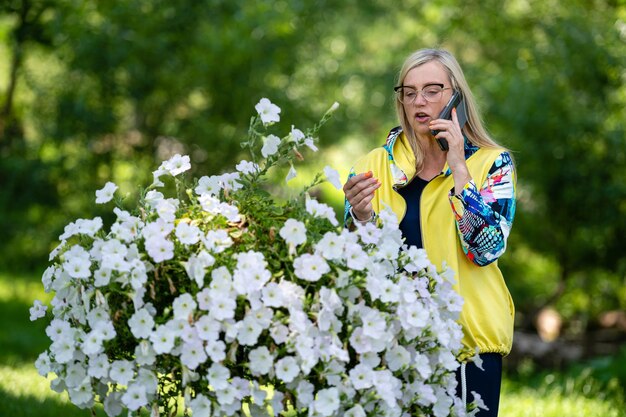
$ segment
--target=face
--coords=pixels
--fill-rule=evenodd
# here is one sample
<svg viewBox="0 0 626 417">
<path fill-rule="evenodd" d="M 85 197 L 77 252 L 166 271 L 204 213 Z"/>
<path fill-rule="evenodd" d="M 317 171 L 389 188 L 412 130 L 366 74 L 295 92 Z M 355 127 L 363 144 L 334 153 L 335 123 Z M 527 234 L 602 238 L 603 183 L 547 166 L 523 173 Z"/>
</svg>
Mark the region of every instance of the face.
<svg viewBox="0 0 626 417">
<path fill-rule="evenodd" d="M 447 103 L 453 94 L 452 85 L 444 67 L 439 62 L 431 61 L 414 68 L 409 71 L 403 81 L 402 85 L 412 87 L 416 90 L 420 91 L 432 84 L 443 84 L 444 88 L 440 99 L 435 102 L 430 102 L 425 99 L 422 94 L 418 93 L 412 103 L 403 104 L 404 110 L 408 120 L 414 131 L 419 136 L 431 135 L 427 124 L 432 120 L 436 119 Z"/>
</svg>

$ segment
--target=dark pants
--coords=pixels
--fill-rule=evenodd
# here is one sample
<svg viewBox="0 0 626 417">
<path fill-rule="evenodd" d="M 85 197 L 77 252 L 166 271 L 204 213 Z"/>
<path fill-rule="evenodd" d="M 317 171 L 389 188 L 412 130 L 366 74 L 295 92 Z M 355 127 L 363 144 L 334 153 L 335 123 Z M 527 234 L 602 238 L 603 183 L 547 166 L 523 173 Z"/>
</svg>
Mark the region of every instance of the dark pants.
<svg viewBox="0 0 626 417">
<path fill-rule="evenodd" d="M 471 392 L 473 391 L 479 394 L 490 411 L 480 409 L 476 417 L 497 417 L 498 413 L 502 374 L 502 355 L 497 353 L 479 354 L 483 362 L 482 366 L 484 371 L 478 368 L 474 363 L 470 362 L 463 365 L 456 370 L 457 388 L 457 395 L 462 399 L 464 390 L 466 394 L 466 403 L 472 403 L 474 398 Z M 462 381 L 463 367 L 465 367 L 464 373 L 465 381 Z"/>
</svg>

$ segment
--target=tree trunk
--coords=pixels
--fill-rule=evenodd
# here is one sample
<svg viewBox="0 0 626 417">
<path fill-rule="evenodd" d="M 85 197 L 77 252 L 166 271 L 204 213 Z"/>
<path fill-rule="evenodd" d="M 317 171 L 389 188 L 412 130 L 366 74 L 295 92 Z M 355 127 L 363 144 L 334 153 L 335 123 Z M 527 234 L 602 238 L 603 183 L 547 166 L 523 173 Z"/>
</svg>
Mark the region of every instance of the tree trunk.
<svg viewBox="0 0 626 417">
<path fill-rule="evenodd" d="M 17 84 L 18 73 L 23 61 L 23 46 L 25 39 L 25 34 L 28 23 L 28 14 L 32 5 L 29 0 L 23 0 L 21 7 L 18 13 L 18 26 L 15 31 L 13 56 L 11 61 L 9 81 L 5 102 L 0 111 L 0 141 L 5 138 L 5 133 L 10 129 L 11 125 L 17 122 L 13 114 L 13 105 L 15 92 Z M 11 143 L 7 143 L 1 146 L 10 147 Z M 6 135 L 9 140 L 15 135 Z"/>
</svg>

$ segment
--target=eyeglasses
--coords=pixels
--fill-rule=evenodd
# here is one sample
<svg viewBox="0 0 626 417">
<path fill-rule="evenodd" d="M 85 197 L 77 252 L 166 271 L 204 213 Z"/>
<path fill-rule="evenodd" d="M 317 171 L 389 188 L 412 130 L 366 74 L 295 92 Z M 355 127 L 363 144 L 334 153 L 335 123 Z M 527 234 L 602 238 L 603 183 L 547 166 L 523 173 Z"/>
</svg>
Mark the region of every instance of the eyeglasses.
<svg viewBox="0 0 626 417">
<path fill-rule="evenodd" d="M 431 84 L 426 86 L 421 90 L 417 90 L 413 87 L 400 85 L 400 86 L 393 87 L 399 101 L 404 104 L 407 105 L 414 103 L 419 93 L 427 101 L 432 103 L 440 101 L 444 90 L 451 89 L 450 87 L 444 88 L 444 84 Z"/>
</svg>

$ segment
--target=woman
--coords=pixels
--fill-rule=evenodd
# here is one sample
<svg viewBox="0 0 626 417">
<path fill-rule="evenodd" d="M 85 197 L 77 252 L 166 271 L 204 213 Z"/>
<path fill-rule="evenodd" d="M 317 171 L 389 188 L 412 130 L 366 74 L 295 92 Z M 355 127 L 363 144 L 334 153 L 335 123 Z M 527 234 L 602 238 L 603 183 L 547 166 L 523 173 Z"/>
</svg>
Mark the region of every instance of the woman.
<svg viewBox="0 0 626 417">
<path fill-rule="evenodd" d="M 490 411 L 480 411 L 479 416 L 497 416 L 499 401 L 503 356 L 509 353 L 512 345 L 514 308 L 512 300 L 496 261 L 504 253 L 515 210 L 515 170 L 510 154 L 490 137 L 483 126 L 472 94 L 457 60 L 446 50 L 423 49 L 410 55 L 401 68 L 396 89 L 396 110 L 401 125 L 391 130 L 383 147 L 374 150 L 356 163 L 345 186 L 347 224 L 375 221 L 377 213 L 388 205 L 398 217 L 406 244 L 424 248 L 431 261 L 440 268 L 443 263 L 454 270 L 457 281 L 456 289 L 465 299 L 459 321 L 464 330 L 463 344 L 465 353 L 460 357 L 461 365 L 457 371 L 458 393 L 464 401 L 472 402 L 471 392 L 478 393 Z M 456 90 L 464 97 L 467 122 L 461 129 L 455 109 L 450 120 L 438 119 L 439 115 Z M 479 369 L 480 361 L 466 363 L 475 351 L 479 353 L 484 371 Z M 449 150 L 443 150 L 435 139 L 446 139 Z"/>
</svg>

